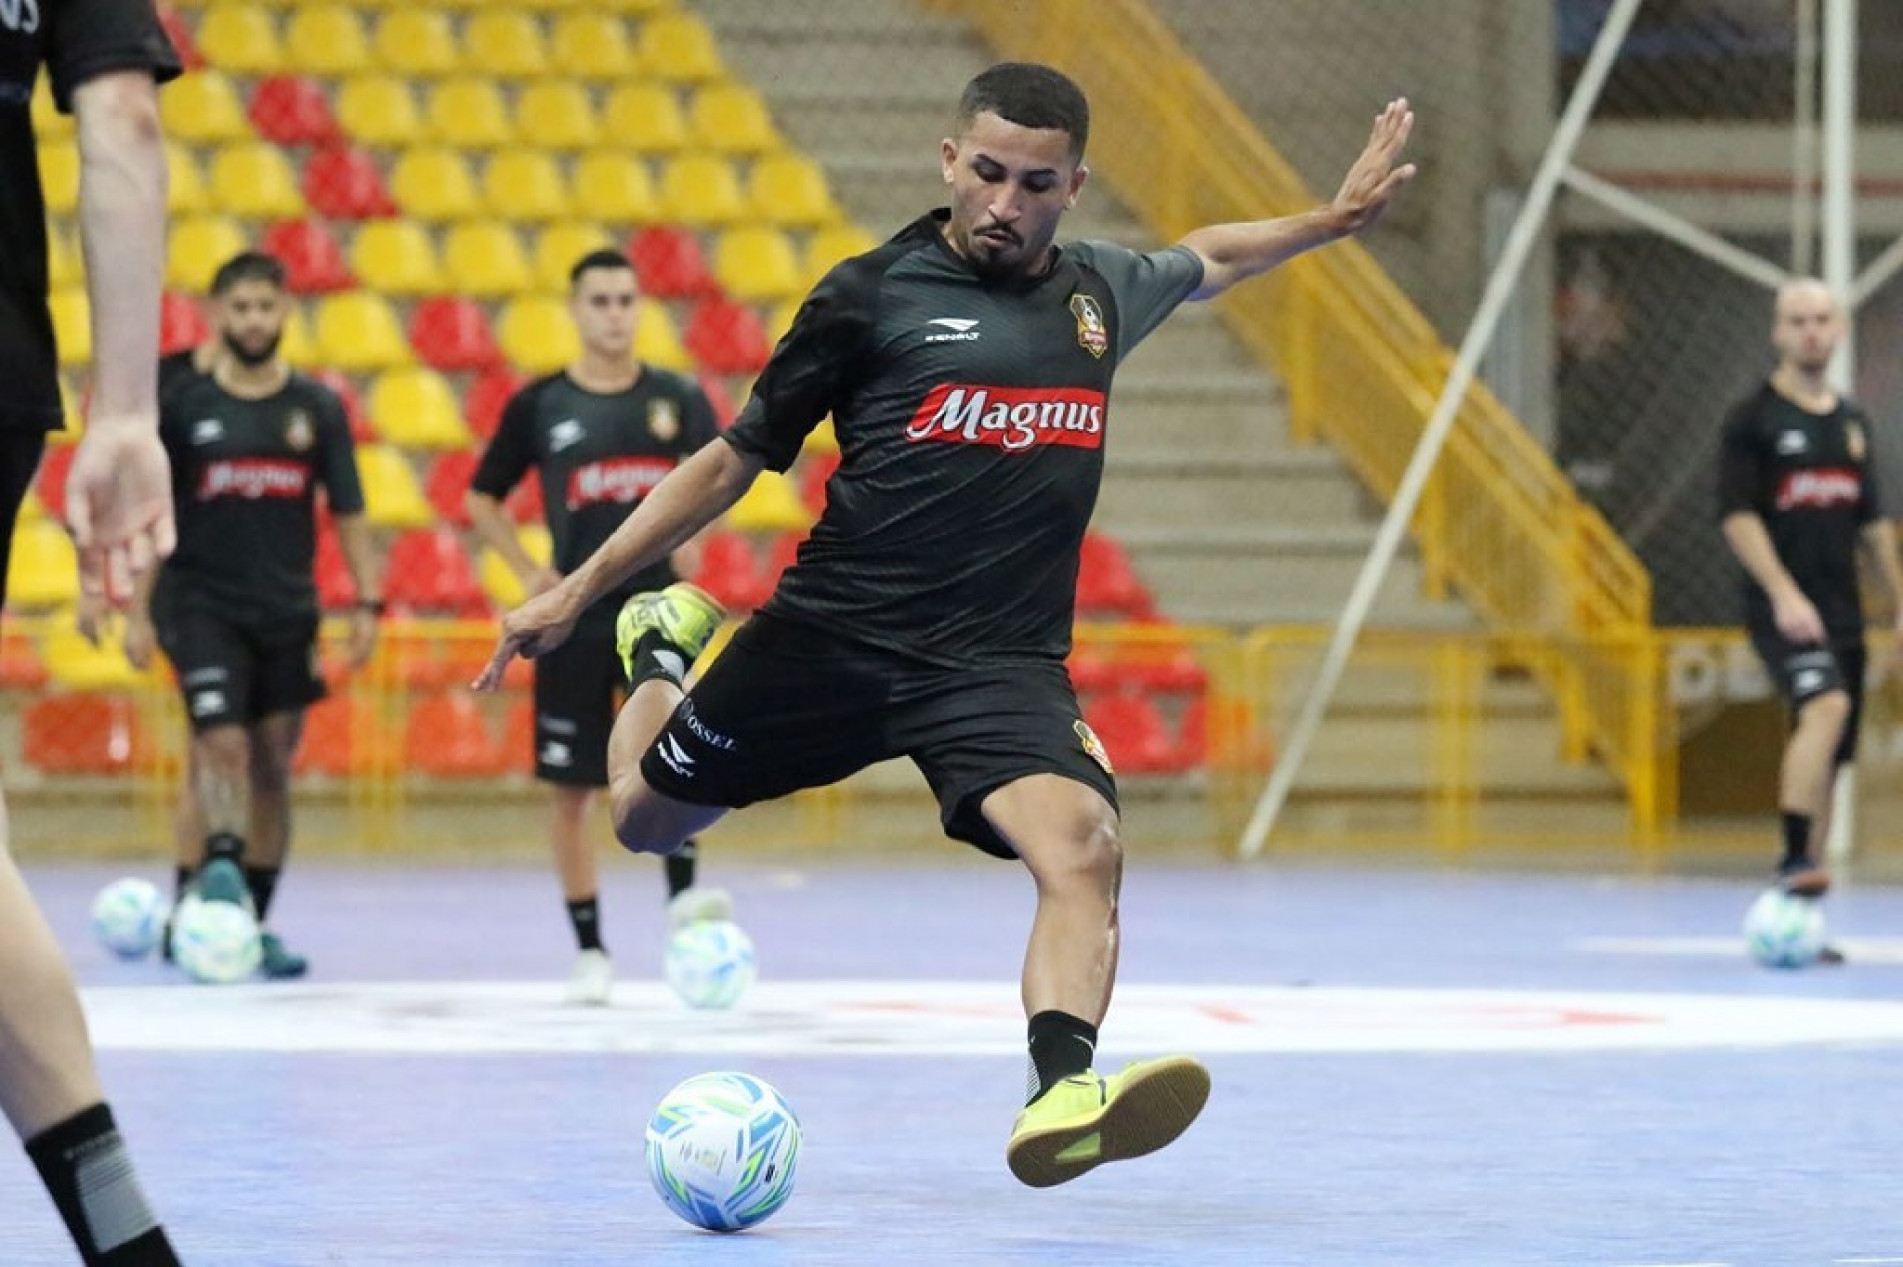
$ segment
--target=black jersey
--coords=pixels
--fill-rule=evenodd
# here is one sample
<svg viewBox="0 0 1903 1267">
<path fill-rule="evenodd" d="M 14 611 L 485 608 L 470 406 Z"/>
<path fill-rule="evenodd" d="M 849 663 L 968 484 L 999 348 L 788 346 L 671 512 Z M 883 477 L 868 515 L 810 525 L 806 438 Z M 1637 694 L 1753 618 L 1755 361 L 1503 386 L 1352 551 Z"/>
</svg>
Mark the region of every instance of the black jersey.
<svg viewBox="0 0 1903 1267">
<path fill-rule="evenodd" d="M 1721 515 L 1750 511 L 1762 519 L 1781 563 L 1814 606 L 1831 635 L 1856 635 L 1864 628 L 1856 558 L 1861 529 L 1881 515 L 1869 419 L 1860 407 L 1843 399 L 1830 413 L 1813 414 L 1789 400 L 1767 383 L 1731 411 L 1724 426 L 1719 502 Z M 1747 620 L 1756 625 L 1769 625 L 1773 619 L 1768 595 L 1747 576 L 1745 594 Z"/>
<path fill-rule="evenodd" d="M 555 568 L 565 574 L 574 571 L 620 527 L 636 505 L 673 469 L 715 437 L 718 429 L 707 396 L 691 377 L 644 365 L 634 384 L 624 392 L 590 392 L 561 371 L 527 384 L 510 401 L 471 481 L 472 490 L 501 499 L 534 467 L 539 473 Z M 672 573 L 662 564 L 633 578 L 601 602 L 618 604 L 628 595 L 672 580 Z"/>
<path fill-rule="evenodd" d="M 919 219 L 881 247 L 836 266 L 808 296 L 726 439 L 780 471 L 791 465 L 806 434 L 831 413 L 841 449 L 841 464 L 827 486 L 825 511 L 763 610 L 939 664 L 1061 659 L 1069 652 L 1081 542 L 1097 498 L 1109 423 L 1108 394 L 1117 364 L 1202 282 L 1201 259 L 1182 246 L 1145 254 L 1097 241 L 1066 246 L 1043 276 L 1009 282 L 986 281 L 943 240 L 944 211 Z"/>
<path fill-rule="evenodd" d="M 103 73 L 149 69 L 161 82 L 179 73 L 179 61 L 160 25 L 151 0 L 0 0 L 0 426 L 49 430 L 62 426 L 54 331 L 47 307 L 48 278 L 45 215 L 30 108 L 33 87 L 41 64 L 47 67 L 56 104 L 69 111 L 74 89 Z"/>
<path fill-rule="evenodd" d="M 172 464 L 178 527 L 178 549 L 163 568 L 154 597 L 155 609 L 187 605 L 210 610 L 231 623 L 260 628 L 313 618 L 319 609 L 313 571 L 316 544 L 315 491 L 321 484 L 330 510 L 337 515 L 362 514 L 364 504 L 345 407 L 331 388 L 294 372 L 282 389 L 265 399 L 240 399 L 208 375 L 179 383 L 161 409 L 161 433 Z"/>
<path fill-rule="evenodd" d="M 162 407 L 166 398 L 186 384 L 205 375 L 196 365 L 196 352 L 194 348 L 187 348 L 160 356 L 158 363 L 158 392 Z"/>
</svg>

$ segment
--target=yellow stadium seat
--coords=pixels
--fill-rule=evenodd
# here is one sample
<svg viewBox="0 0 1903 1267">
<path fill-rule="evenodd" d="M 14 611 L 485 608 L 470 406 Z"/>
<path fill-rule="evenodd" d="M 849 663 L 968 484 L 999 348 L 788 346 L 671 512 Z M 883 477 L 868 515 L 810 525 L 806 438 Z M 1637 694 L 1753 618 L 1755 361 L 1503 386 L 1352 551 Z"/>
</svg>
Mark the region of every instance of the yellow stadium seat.
<svg viewBox="0 0 1903 1267">
<path fill-rule="evenodd" d="M 496 331 L 499 346 L 510 362 L 522 370 L 537 374 L 552 372 L 574 361 L 580 354 L 580 345 L 565 303 L 561 300 L 546 296 L 522 296 L 508 302 L 502 310 Z"/>
<path fill-rule="evenodd" d="M 185 76 L 168 86 L 159 96 L 162 126 L 166 135 L 178 140 L 201 143 L 251 139 L 251 128 L 238 95 L 229 80 L 218 70 L 204 69 Z"/>
<path fill-rule="evenodd" d="M 747 197 L 756 217 L 772 224 L 803 228 L 834 225 L 840 220 L 840 212 L 831 195 L 823 170 L 811 159 L 799 154 L 780 153 L 760 156 L 753 164 L 747 182 Z"/>
<path fill-rule="evenodd" d="M 78 597 L 77 556 L 70 539 L 62 526 L 50 518 L 35 522 L 19 524 L 14 536 L 7 574 L 7 601 L 9 606 L 24 609 L 47 609 L 72 604 Z"/>
<path fill-rule="evenodd" d="M 580 84 L 552 78 L 526 85 L 516 101 L 516 124 L 519 135 L 526 142 L 542 148 L 560 150 L 585 149 L 602 144 L 601 128 L 588 93 Z"/>
<path fill-rule="evenodd" d="M 688 144 L 688 130 L 685 116 L 675 91 L 664 84 L 638 81 L 620 85 L 611 90 L 604 106 L 604 119 L 607 145 L 642 153 L 671 154 L 680 151 Z"/>
<path fill-rule="evenodd" d="M 91 360 L 92 348 L 89 301 L 86 291 L 78 286 L 49 293 L 48 304 L 52 317 L 61 365 L 76 366 L 88 364 Z"/>
<path fill-rule="evenodd" d="M 88 642 L 71 621 L 58 618 L 47 632 L 40 648 L 41 656 L 52 682 L 67 691 L 94 691 L 127 689 L 149 684 L 159 670 L 153 668 L 142 672 L 132 666 L 115 640 L 106 638 L 97 647 Z"/>
<path fill-rule="evenodd" d="M 815 283 L 836 265 L 844 260 L 869 251 L 878 245 L 878 239 L 868 232 L 854 225 L 847 224 L 818 230 L 808 239 L 803 256 L 803 269 L 808 286 Z"/>
<path fill-rule="evenodd" d="M 395 295 L 418 295 L 444 290 L 445 277 L 433 243 L 428 233 L 414 221 L 393 219 L 364 222 L 357 230 L 349 254 L 352 271 L 367 288 Z"/>
<path fill-rule="evenodd" d="M 750 225 L 725 229 L 716 242 L 713 263 L 715 276 L 727 293 L 740 300 L 751 302 L 775 301 L 805 291 L 804 280 L 796 252 L 784 233 L 769 226 Z"/>
<path fill-rule="evenodd" d="M 250 219 L 295 219 L 306 210 L 296 174 L 285 152 L 276 145 L 257 142 L 220 147 L 212 159 L 210 174 L 211 200 L 216 209 Z"/>
<path fill-rule="evenodd" d="M 200 49 L 211 64 L 229 72 L 251 75 L 275 73 L 286 68 L 285 50 L 280 40 L 275 16 L 270 10 L 246 4 L 221 3 L 209 9 L 198 25 L 196 37 Z"/>
<path fill-rule="evenodd" d="M 405 74 L 430 76 L 451 74 L 460 69 L 461 59 L 454 32 L 447 15 L 425 6 L 395 8 L 384 12 L 378 19 L 373 39 L 373 51 L 377 63 L 387 69 Z"/>
<path fill-rule="evenodd" d="M 552 59 L 555 70 L 560 74 L 587 79 L 622 80 L 635 73 L 638 65 L 634 47 L 628 36 L 626 23 L 619 15 L 603 12 L 580 10 L 562 13 L 553 20 Z"/>
<path fill-rule="evenodd" d="M 537 286 L 544 291 L 563 293 L 570 288 L 569 274 L 576 262 L 591 251 L 615 245 L 610 235 L 596 224 L 579 222 L 565 222 L 548 225 L 537 236 L 534 249 L 533 274 Z"/>
<path fill-rule="evenodd" d="M 661 197 L 667 218 L 685 224 L 703 226 L 722 226 L 746 219 L 748 211 L 740 184 L 730 163 L 721 157 L 701 153 L 688 153 L 668 161 L 662 176 Z"/>
<path fill-rule="evenodd" d="M 478 567 L 479 579 L 486 594 L 503 609 L 519 606 L 527 596 L 514 570 L 499 555 L 488 549 L 483 550 Z M 518 540 L 526 552 L 539 564 L 548 565 L 553 558 L 552 539 L 548 529 L 542 524 L 530 523 L 517 526 Z"/>
<path fill-rule="evenodd" d="M 480 213 L 481 203 L 471 171 L 462 154 L 454 150 L 429 147 L 407 150 L 398 159 L 391 172 L 390 185 L 392 195 L 408 214 L 427 220 L 466 218 Z"/>
<path fill-rule="evenodd" d="M 593 220 L 616 224 L 643 224 L 655 222 L 660 218 L 659 204 L 652 180 L 646 166 L 639 159 L 611 151 L 588 153 L 577 160 L 574 171 L 573 188 L 576 212 Z"/>
<path fill-rule="evenodd" d="M 372 292 L 360 290 L 328 295 L 319 301 L 315 324 L 316 345 L 325 365 L 346 372 L 378 370 L 412 363 L 412 356 L 400 322 L 386 300 Z"/>
<path fill-rule="evenodd" d="M 667 369 L 688 372 L 694 368 L 694 360 L 683 344 L 667 306 L 659 300 L 644 296 L 637 301 L 638 318 L 633 351 L 638 360 Z"/>
<path fill-rule="evenodd" d="M 724 70 L 712 33 L 699 19 L 684 13 L 668 13 L 655 16 L 642 24 L 638 48 L 641 64 L 647 74 L 661 79 L 685 82 L 698 82 L 723 77 Z"/>
<path fill-rule="evenodd" d="M 562 173 L 553 156 L 540 150 L 512 149 L 499 151 L 491 157 L 485 169 L 483 184 L 487 205 L 496 213 L 513 220 L 544 221 L 566 218 L 574 213 Z"/>
<path fill-rule="evenodd" d="M 766 333 L 769 340 L 776 344 L 789 330 L 803 302 L 804 296 L 793 296 L 774 306 L 770 312 L 766 322 Z"/>
<path fill-rule="evenodd" d="M 533 15 L 512 7 L 490 7 L 472 14 L 464 27 L 464 59 L 470 69 L 483 74 L 512 78 L 529 78 L 546 74 L 549 68 L 548 52 L 540 24 Z"/>
<path fill-rule="evenodd" d="M 754 154 L 777 150 L 783 145 L 765 103 L 758 93 L 744 85 L 728 82 L 711 82 L 703 85 L 695 92 L 690 110 L 690 124 L 694 139 L 700 145 L 719 152 L 733 154 Z"/>
<path fill-rule="evenodd" d="M 373 383 L 366 406 L 379 440 L 406 448 L 449 450 L 468 448 L 472 440 L 453 389 L 440 373 L 427 368 L 417 367 L 384 371 Z"/>
<path fill-rule="evenodd" d="M 84 286 L 84 265 L 82 252 L 74 237 L 58 224 L 54 223 L 48 225 L 48 282 L 53 290 Z"/>
<path fill-rule="evenodd" d="M 801 452 L 825 455 L 837 455 L 840 450 L 833 422 L 830 416 L 825 419 L 808 434 L 801 448 Z"/>
<path fill-rule="evenodd" d="M 170 229 L 166 266 L 167 285 L 197 294 L 207 290 L 217 268 L 249 245 L 246 236 L 233 219 L 216 214 L 177 220 Z"/>
<path fill-rule="evenodd" d="M 454 225 L 449 231 L 444 242 L 444 261 L 456 292 L 480 298 L 493 298 L 521 293 L 534 289 L 535 279 L 516 232 L 507 223 L 477 220 Z"/>
<path fill-rule="evenodd" d="M 508 143 L 515 133 L 508 107 L 497 84 L 487 78 L 459 77 L 440 82 L 430 91 L 426 111 L 427 126 L 436 141 L 455 146 L 491 148 Z"/>
<path fill-rule="evenodd" d="M 30 107 L 33 130 L 41 142 L 71 138 L 74 134 L 74 121 L 71 115 L 60 113 L 54 103 L 49 80 L 46 76 L 40 76 L 36 81 Z"/>
<path fill-rule="evenodd" d="M 801 499 L 796 482 L 790 476 L 766 470 L 727 512 L 724 521 L 732 531 L 769 534 L 801 530 L 811 527 L 814 517 Z"/>
<path fill-rule="evenodd" d="M 317 367 L 321 364 L 316 343 L 300 306 L 293 304 L 286 311 L 279 351 L 285 362 L 294 368 L 306 370 Z"/>
<path fill-rule="evenodd" d="M 73 212 L 77 209 L 80 175 L 80 159 L 76 142 L 64 142 L 41 147 L 38 155 L 40 178 L 47 210 L 52 214 L 65 215 Z"/>
<path fill-rule="evenodd" d="M 374 443 L 357 446 L 356 458 L 366 503 L 366 513 L 369 523 L 379 527 L 401 529 L 431 526 L 435 518 L 411 463 L 404 453 L 386 444 Z"/>
<path fill-rule="evenodd" d="M 284 40 L 295 53 L 299 69 L 306 73 L 329 76 L 361 74 L 373 64 L 370 41 L 363 19 L 355 8 L 339 4 L 298 4 L 291 9 Z"/>
<path fill-rule="evenodd" d="M 364 75 L 345 80 L 338 92 L 335 104 L 336 115 L 341 128 L 354 140 L 365 145 L 388 147 L 413 145 L 424 139 L 425 129 L 413 87 L 408 80 L 384 75 Z"/>
<path fill-rule="evenodd" d="M 168 141 L 166 147 L 168 170 L 168 211 L 174 216 L 200 213 L 207 209 L 209 197 L 199 166 L 190 149 L 181 144 Z"/>
</svg>

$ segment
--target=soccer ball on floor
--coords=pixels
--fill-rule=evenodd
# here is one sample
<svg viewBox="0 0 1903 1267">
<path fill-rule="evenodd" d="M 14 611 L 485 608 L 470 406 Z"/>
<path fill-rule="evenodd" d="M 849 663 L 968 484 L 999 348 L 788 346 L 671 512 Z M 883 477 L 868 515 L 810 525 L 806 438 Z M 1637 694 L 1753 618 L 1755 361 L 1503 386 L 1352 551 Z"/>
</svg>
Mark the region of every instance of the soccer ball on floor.
<svg viewBox="0 0 1903 1267">
<path fill-rule="evenodd" d="M 1792 896 L 1777 887 L 1761 893 L 1748 910 L 1744 923 L 1744 934 L 1748 951 L 1754 961 L 1765 967 L 1788 969 L 1800 968 L 1814 962 L 1825 945 L 1826 931 L 1820 904 L 1815 899 Z"/>
<path fill-rule="evenodd" d="M 777 1212 L 791 1196 L 803 1134 L 796 1114 L 771 1085 L 745 1073 L 719 1072 L 693 1076 L 674 1087 L 655 1109 L 646 1131 L 646 1159 L 654 1187 L 667 1207 L 686 1222 L 709 1231 L 733 1232 L 756 1226 Z"/>
<path fill-rule="evenodd" d="M 172 950 L 175 961 L 192 979 L 205 984 L 229 984 L 248 978 L 257 970 L 262 955 L 258 924 L 249 911 L 235 902 L 205 901 L 191 894 L 180 901 L 173 921 Z"/>
<path fill-rule="evenodd" d="M 670 938 L 664 961 L 665 977 L 679 997 L 691 1007 L 705 1009 L 723 1009 L 733 1006 L 756 978 L 755 948 L 745 931 L 729 921 L 699 921 L 680 928 Z"/>
<path fill-rule="evenodd" d="M 123 958 L 133 960 L 145 957 L 159 944 L 169 912 L 168 904 L 158 888 L 150 882 L 136 877 L 125 877 L 108 884 L 98 893 L 90 909 L 94 936 L 106 949 Z"/>
</svg>

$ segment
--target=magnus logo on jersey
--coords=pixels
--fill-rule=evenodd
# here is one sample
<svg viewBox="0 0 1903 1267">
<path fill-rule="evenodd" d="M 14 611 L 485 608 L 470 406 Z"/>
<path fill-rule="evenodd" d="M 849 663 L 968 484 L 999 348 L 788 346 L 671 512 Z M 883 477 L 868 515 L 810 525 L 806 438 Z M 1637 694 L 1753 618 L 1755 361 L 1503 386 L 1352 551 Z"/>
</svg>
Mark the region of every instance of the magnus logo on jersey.
<svg viewBox="0 0 1903 1267">
<path fill-rule="evenodd" d="M 942 384 L 930 391 L 904 432 L 909 440 L 986 445 L 1017 453 L 1042 444 L 1100 449 L 1104 431 L 1106 398 L 1103 392 L 1082 388 L 1007 388 L 965 384 Z"/>
<path fill-rule="evenodd" d="M 1825 468 L 1792 472 L 1782 480 L 1775 498 L 1775 507 L 1781 511 L 1796 509 L 1828 509 L 1855 504 L 1861 497 L 1862 481 L 1858 472 L 1845 468 Z"/>
<path fill-rule="evenodd" d="M 196 495 L 200 501 L 221 497 L 237 497 L 249 499 L 274 498 L 300 498 L 307 492 L 310 476 L 309 468 L 301 462 L 279 459 L 257 458 L 217 460 L 208 464 L 201 475 Z"/>
<path fill-rule="evenodd" d="M 649 457 L 618 457 L 591 462 L 576 469 L 570 476 L 566 497 L 567 508 L 572 511 L 603 503 L 627 504 L 638 500 L 651 491 L 675 467 L 672 459 Z"/>
</svg>

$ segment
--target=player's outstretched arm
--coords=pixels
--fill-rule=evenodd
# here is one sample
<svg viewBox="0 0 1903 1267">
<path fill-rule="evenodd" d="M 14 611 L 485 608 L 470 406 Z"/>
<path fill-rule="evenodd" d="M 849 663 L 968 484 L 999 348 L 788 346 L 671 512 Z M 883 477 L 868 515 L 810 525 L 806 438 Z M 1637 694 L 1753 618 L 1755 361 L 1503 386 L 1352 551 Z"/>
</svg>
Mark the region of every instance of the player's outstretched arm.
<svg viewBox="0 0 1903 1267">
<path fill-rule="evenodd" d="M 1207 299 L 1248 278 L 1262 274 L 1307 251 L 1361 231 L 1374 224 L 1417 170 L 1414 164 L 1397 165 L 1411 133 L 1414 117 L 1405 97 L 1391 100 L 1376 119 L 1367 145 L 1349 169 L 1332 201 L 1327 206 L 1295 215 L 1259 221 L 1208 226 L 1189 233 L 1180 241 L 1203 259 L 1204 281 L 1190 298 Z"/>
<path fill-rule="evenodd" d="M 638 571 L 662 559 L 730 508 L 764 470 L 764 459 L 722 442 L 710 443 L 667 475 L 589 559 L 545 593 L 530 598 L 504 618 L 500 637 L 490 663 L 472 685 L 479 691 L 495 690 L 513 657 L 537 657 L 564 643 L 583 610 Z"/>
</svg>

